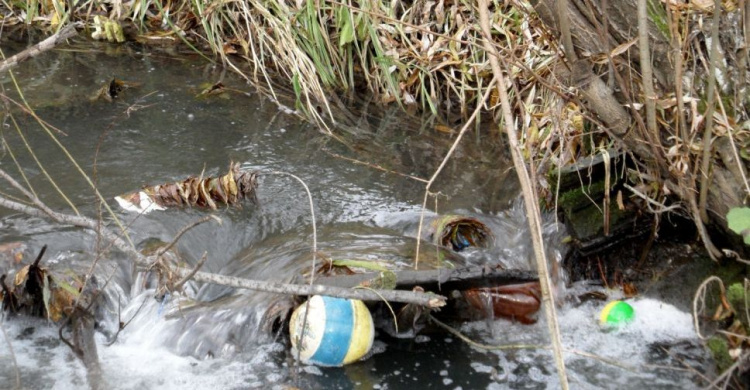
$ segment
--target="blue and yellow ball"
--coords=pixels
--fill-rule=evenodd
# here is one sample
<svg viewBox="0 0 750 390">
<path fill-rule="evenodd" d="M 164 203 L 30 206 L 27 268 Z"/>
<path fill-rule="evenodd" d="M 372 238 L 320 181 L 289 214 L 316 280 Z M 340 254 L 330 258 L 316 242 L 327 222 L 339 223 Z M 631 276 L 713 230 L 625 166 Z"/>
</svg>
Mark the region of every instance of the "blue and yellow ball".
<svg viewBox="0 0 750 390">
<path fill-rule="evenodd" d="M 374 338 L 374 326 L 370 312 L 363 301 L 315 295 L 296 309 L 293 313 L 290 322 L 290 336 L 295 358 L 299 352 L 299 357 L 302 362 L 315 364 L 323 366 L 342 366 L 359 360 L 369 352 L 372 346 Z M 305 314 L 308 311 L 304 333 L 302 328 L 305 321 Z"/>
<path fill-rule="evenodd" d="M 617 300 L 609 303 L 604 307 L 600 314 L 599 320 L 602 325 L 620 326 L 632 322 L 634 319 L 635 315 L 633 307 L 627 303 L 619 300 Z"/>
</svg>

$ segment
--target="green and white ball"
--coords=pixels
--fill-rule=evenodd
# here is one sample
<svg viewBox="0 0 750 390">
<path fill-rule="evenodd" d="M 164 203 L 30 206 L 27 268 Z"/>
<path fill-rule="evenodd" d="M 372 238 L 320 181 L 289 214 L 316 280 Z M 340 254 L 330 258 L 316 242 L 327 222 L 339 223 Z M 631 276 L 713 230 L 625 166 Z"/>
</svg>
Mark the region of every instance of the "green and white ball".
<svg viewBox="0 0 750 390">
<path fill-rule="evenodd" d="M 290 322 L 290 334 L 294 357 L 299 352 L 300 360 L 305 363 L 311 363 L 323 366 L 342 366 L 359 360 L 369 352 L 372 346 L 374 338 L 374 326 L 370 312 L 363 301 L 315 295 L 296 309 L 293 313 Z M 303 324 L 305 320 L 305 315 L 308 310 L 305 329 L 303 333 Z"/>
</svg>

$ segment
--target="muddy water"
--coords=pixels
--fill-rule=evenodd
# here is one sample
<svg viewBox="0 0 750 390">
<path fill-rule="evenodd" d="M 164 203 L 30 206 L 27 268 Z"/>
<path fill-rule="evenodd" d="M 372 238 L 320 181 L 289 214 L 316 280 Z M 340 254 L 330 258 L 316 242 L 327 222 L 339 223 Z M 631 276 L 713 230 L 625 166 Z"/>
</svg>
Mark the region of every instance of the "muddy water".
<svg viewBox="0 0 750 390">
<path fill-rule="evenodd" d="M 231 161 L 240 162 L 243 169 L 291 172 L 308 183 L 314 200 L 320 252 L 332 257 L 384 261 L 401 267 L 411 265 L 424 183 L 346 160 L 341 155 L 397 172 L 427 179 L 449 147 L 453 136 L 435 131 L 432 121 L 352 103 L 350 112 L 338 111 L 340 143 L 262 96 L 242 80 L 188 54 L 177 55 L 135 47 L 81 43 L 25 63 L 15 73 L 26 98 L 38 115 L 61 132 L 53 132 L 114 208 L 113 197 L 145 185 L 169 182 L 200 174 L 219 175 Z M 557 379 L 550 353 L 542 348 L 488 352 L 474 349 L 456 337 L 434 332 L 398 339 L 379 331 L 371 358 L 344 368 L 295 367 L 284 334 L 265 328 L 263 316 L 278 297 L 216 286 L 189 284 L 186 297 L 173 297 L 159 304 L 130 268 L 128 260 L 114 252 L 99 261 L 95 273 L 105 280 L 107 300 L 100 314 L 98 341 L 106 388 L 259 388 L 297 386 L 304 388 L 557 388 Z M 685 310 L 645 297 L 634 303 L 640 320 L 623 331 L 605 332 L 597 327 L 595 319 L 600 303 L 567 301 L 560 309 L 572 380 L 577 388 L 683 388 L 697 386 L 693 375 L 679 365 L 678 359 L 707 372 L 711 365 L 696 338 Z M 177 245 L 184 262 L 194 264 L 204 251 L 210 258 L 203 270 L 260 280 L 293 281 L 310 266 L 312 237 L 311 218 L 302 186 L 283 176 L 262 176 L 256 202 L 215 211 L 222 224 L 205 224 L 189 232 Z M 514 268 L 531 269 L 531 254 L 518 190 L 501 142 L 490 132 L 470 134 L 435 185 L 439 214 L 458 213 L 476 217 L 493 229 L 494 247 L 460 256 L 447 254 L 455 264 L 502 264 Z M 7 118 L 1 132 L 8 145 L 0 155 L 0 167 L 20 178 L 12 157 L 16 157 L 40 198 L 56 210 L 72 211 L 45 176 L 44 169 L 82 214 L 94 217 L 99 213 L 94 193 L 73 164 L 31 116 L 11 107 L 24 137 Z M 81 388 L 87 379 L 83 368 L 57 336 L 57 328 L 38 319 L 4 319 L 3 326 L 15 354 L 0 353 L 0 381 L 13 384 L 18 374 L 23 388 Z M 0 208 L 0 243 L 21 242 L 27 262 L 45 244 L 49 246 L 46 264 L 55 269 L 82 272 L 92 263 L 98 243 L 94 234 Z M 174 209 L 138 216 L 117 210 L 136 246 L 155 241 L 167 241 L 186 224 L 208 213 L 197 209 Z M 545 323 L 526 326 L 501 319 L 453 324 L 481 343 L 547 343 Z M 559 259 L 565 253 L 563 228 L 547 217 L 545 237 L 551 259 Z M 113 102 L 91 101 L 90 97 L 115 76 L 136 86 L 121 93 Z M 207 86 L 221 80 L 228 92 L 207 98 L 195 97 Z M 5 94 L 21 101 L 7 74 L 0 78 Z M 598 360 L 574 353 L 582 350 L 601 356 Z M 12 268 L 8 257 L 2 257 L 2 270 Z M 43 167 L 38 166 L 24 144 L 28 144 Z M 129 324 L 114 338 L 120 320 Z M 104 221 L 113 227 L 113 219 L 105 214 Z M 596 287 L 575 287 L 587 291 Z"/>
</svg>

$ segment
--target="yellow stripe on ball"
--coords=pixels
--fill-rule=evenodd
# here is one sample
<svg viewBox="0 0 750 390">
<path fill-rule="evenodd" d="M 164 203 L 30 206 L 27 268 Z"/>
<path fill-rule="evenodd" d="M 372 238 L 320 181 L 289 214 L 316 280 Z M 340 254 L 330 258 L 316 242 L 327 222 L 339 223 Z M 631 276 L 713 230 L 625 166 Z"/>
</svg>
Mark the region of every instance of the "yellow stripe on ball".
<svg viewBox="0 0 750 390">
<path fill-rule="evenodd" d="M 370 312 L 364 303 L 359 300 L 352 300 L 354 319 L 353 335 L 350 344 L 349 349 L 344 359 L 343 364 L 348 364 L 358 360 L 368 353 L 372 346 L 374 339 L 374 324 Z"/>
<path fill-rule="evenodd" d="M 609 303 L 602 309 L 599 319 L 601 325 L 619 325 L 633 321 L 634 315 L 634 310 L 628 303 L 617 300 Z"/>
</svg>

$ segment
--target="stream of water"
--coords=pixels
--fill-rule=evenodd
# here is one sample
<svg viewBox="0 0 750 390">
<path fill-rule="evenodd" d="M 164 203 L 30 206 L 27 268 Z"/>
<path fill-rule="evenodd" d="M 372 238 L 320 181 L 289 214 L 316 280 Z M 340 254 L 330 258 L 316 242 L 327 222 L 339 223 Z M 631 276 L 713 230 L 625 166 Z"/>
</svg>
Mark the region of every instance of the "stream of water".
<svg viewBox="0 0 750 390">
<path fill-rule="evenodd" d="M 190 55 L 175 55 L 128 45 L 115 47 L 88 42 L 33 59 L 14 70 L 22 92 L 40 117 L 64 133 L 54 133 L 114 208 L 114 197 L 145 185 L 171 182 L 199 174 L 220 175 L 233 160 L 246 169 L 290 172 L 308 183 L 316 208 L 319 251 L 332 257 L 384 261 L 404 267 L 412 263 L 424 183 L 343 159 L 339 154 L 401 173 L 428 178 L 452 143 L 452 135 L 436 132 L 428 122 L 406 116 L 397 110 L 368 112 L 359 106 L 354 117 L 340 118 L 348 127 L 340 143 L 263 97 L 245 82 Z M 486 351 L 474 348 L 458 338 L 434 330 L 408 338 L 394 338 L 378 330 L 371 357 L 341 369 L 304 366 L 298 371 L 284 333 L 266 330 L 263 315 L 278 297 L 268 294 L 190 283 L 186 291 L 193 305 L 178 296 L 161 304 L 130 270 L 128 259 L 114 252 L 99 260 L 96 273 L 107 285 L 96 338 L 107 389 L 137 389 L 354 388 L 371 389 L 438 388 L 453 389 L 500 388 L 557 389 L 559 385 L 551 353 L 543 348 Z M 567 300 L 558 308 L 570 379 L 575 389 L 686 389 L 700 384 L 694 370 L 712 375 L 712 363 L 697 337 L 682 297 L 647 294 L 632 301 L 638 319 L 628 327 L 613 331 L 599 328 L 596 318 L 605 302 Z M 310 268 L 312 234 L 311 219 L 303 187 L 284 176 L 261 176 L 255 205 L 251 202 L 213 212 L 223 223 L 206 223 L 188 232 L 177 246 L 183 260 L 192 265 L 207 252 L 206 271 L 254 279 L 290 282 Z M 528 234 L 517 186 L 501 141 L 489 132 L 468 135 L 436 184 L 438 214 L 464 214 L 481 220 L 494 232 L 494 246 L 452 258 L 470 264 L 503 264 L 510 268 L 533 269 Z M 86 386 L 86 370 L 59 339 L 57 326 L 40 319 L 4 317 L 0 357 L 0 388 L 12 388 L 18 375 L 23 389 L 78 389 Z M 39 197 L 55 210 L 71 210 L 25 148 L 28 144 L 46 171 L 81 213 L 95 218 L 98 214 L 96 195 L 72 163 L 29 114 L 12 107 L 23 137 L 6 116 L 1 132 L 8 146 L 0 150 L 0 167 L 20 178 L 12 157 L 16 157 Z M 20 243 L 24 261 L 29 262 L 44 244 L 49 246 L 43 265 L 56 271 L 85 272 L 94 259 L 98 243 L 93 233 L 0 208 L 0 244 Z M 138 247 L 153 241 L 168 242 L 184 226 L 210 212 L 196 209 L 169 209 L 140 216 L 116 209 Z M 547 327 L 542 317 L 534 326 L 501 319 L 453 323 L 470 338 L 486 344 L 548 344 Z M 553 260 L 564 256 L 564 227 L 546 215 L 545 240 Z M 89 100 L 92 95 L 114 77 L 136 84 L 111 102 Z M 221 95 L 197 99 L 201 90 L 221 79 L 228 91 Z M 559 293 L 571 296 L 603 288 L 579 283 Z M 1 75 L 3 93 L 19 99 L 9 76 Z M 0 267 L 5 273 L 14 267 L 12 256 L 0 253 Z M 112 340 L 120 321 L 128 325 Z M 105 210 L 103 220 L 114 227 Z"/>
</svg>

